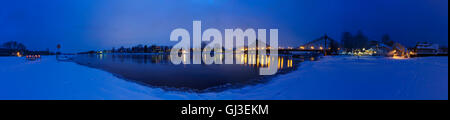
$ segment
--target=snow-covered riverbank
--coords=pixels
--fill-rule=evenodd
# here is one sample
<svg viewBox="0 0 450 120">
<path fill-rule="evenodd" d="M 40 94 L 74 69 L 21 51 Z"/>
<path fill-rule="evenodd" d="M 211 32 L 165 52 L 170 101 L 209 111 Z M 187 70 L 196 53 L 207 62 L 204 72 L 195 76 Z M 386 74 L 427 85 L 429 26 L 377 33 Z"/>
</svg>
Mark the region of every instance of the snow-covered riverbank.
<svg viewBox="0 0 450 120">
<path fill-rule="evenodd" d="M 47 56 L 39 61 L 26 61 L 22 58 L 12 57 L 0 57 L 0 99 L 183 99 L 269 99 L 324 100 L 385 99 L 448 99 L 448 57 L 430 57 L 406 59 L 400 60 L 387 58 L 365 57 L 358 58 L 354 57 L 346 57 L 336 56 L 323 58 L 319 61 L 302 63 L 298 70 L 287 74 L 278 76 L 267 83 L 255 85 L 237 89 L 228 90 L 218 93 L 203 93 L 199 94 L 175 91 L 167 91 L 157 88 L 151 88 L 120 79 L 107 72 L 79 65 L 69 62 L 60 62 L 56 61 L 54 56 Z"/>
</svg>

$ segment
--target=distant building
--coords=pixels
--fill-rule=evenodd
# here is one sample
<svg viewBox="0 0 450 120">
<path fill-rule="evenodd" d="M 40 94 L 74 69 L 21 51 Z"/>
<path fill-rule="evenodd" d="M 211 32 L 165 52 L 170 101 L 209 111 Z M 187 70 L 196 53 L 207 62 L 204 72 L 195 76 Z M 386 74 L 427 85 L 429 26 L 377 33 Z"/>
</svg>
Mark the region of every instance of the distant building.
<svg viewBox="0 0 450 120">
<path fill-rule="evenodd" d="M 439 45 L 437 44 L 433 44 L 426 42 L 420 42 L 416 45 L 415 49 L 415 53 L 419 56 L 430 55 L 437 55 L 439 52 Z"/>
<path fill-rule="evenodd" d="M 392 51 L 393 48 L 391 46 L 387 45 L 382 42 L 376 41 L 370 41 L 369 49 L 373 50 L 374 51 L 374 55 L 381 56 L 385 56 L 391 51 Z"/>
</svg>

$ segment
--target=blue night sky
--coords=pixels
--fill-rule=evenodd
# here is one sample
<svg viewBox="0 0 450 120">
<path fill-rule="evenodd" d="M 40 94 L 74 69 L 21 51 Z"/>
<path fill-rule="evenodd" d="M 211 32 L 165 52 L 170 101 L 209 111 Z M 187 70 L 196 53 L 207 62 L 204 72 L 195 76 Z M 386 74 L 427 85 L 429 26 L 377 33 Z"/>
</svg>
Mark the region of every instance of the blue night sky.
<svg viewBox="0 0 450 120">
<path fill-rule="evenodd" d="M 342 32 L 351 32 L 355 34 L 358 30 L 362 30 L 371 40 L 380 40 L 383 34 L 389 33 L 393 40 L 412 47 L 417 41 L 426 41 L 448 46 L 448 0 L 1 0 L 0 5 L 0 43 L 13 40 L 24 43 L 29 49 L 42 50 L 49 48 L 53 51 L 58 43 L 62 45 L 63 51 L 74 52 L 89 50 L 109 49 L 113 47 L 128 46 L 143 44 L 172 45 L 176 42 L 169 42 L 169 36 L 171 31 L 176 28 L 184 28 L 192 30 L 192 20 L 201 20 L 203 30 L 213 27 L 220 30 L 234 28 L 261 28 L 266 29 L 279 28 L 279 46 L 298 46 L 306 42 L 317 38 L 327 33 L 334 39 L 340 40 Z"/>
</svg>

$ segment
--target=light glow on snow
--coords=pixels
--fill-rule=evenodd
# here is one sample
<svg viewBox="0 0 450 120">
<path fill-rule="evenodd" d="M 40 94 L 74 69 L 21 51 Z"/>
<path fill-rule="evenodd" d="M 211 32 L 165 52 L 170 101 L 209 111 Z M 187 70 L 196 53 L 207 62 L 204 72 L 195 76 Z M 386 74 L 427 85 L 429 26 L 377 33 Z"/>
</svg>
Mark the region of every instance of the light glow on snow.
<svg viewBox="0 0 450 120">
<path fill-rule="evenodd" d="M 5 100 L 53 100 L 80 99 L 84 100 L 99 99 L 115 100 L 119 99 L 184 100 L 210 99 L 217 100 L 252 100 L 256 99 L 269 100 L 448 100 L 448 57 L 433 57 L 413 58 L 402 60 L 398 60 L 384 57 L 354 56 L 329 56 L 321 58 L 319 61 L 313 61 L 303 62 L 297 70 L 287 74 L 280 75 L 266 83 L 251 85 L 241 88 L 231 89 L 220 92 L 198 93 L 178 91 L 166 91 L 159 88 L 152 88 L 118 78 L 108 72 L 83 66 L 69 62 L 60 62 L 56 61 L 55 56 L 43 56 L 41 60 L 35 61 L 28 61 L 23 58 L 13 57 L 0 57 L 0 99 Z"/>
</svg>

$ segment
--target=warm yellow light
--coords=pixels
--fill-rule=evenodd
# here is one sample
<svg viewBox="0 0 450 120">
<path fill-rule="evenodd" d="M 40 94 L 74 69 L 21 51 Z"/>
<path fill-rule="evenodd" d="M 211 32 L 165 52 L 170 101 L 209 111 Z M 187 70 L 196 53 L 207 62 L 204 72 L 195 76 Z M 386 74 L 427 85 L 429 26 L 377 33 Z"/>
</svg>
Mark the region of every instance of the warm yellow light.
<svg viewBox="0 0 450 120">
<path fill-rule="evenodd" d="M 183 61 L 183 63 L 186 64 L 187 62 L 186 56 L 187 58 L 186 54 L 184 54 L 182 55 Z"/>
<path fill-rule="evenodd" d="M 315 49 L 314 46 L 309 47 L 312 49 Z"/>
<path fill-rule="evenodd" d="M 399 56 L 395 55 L 394 54 L 393 59 L 408 59 L 403 56 Z"/>
<path fill-rule="evenodd" d="M 304 46 L 300 46 L 300 49 L 305 49 L 305 47 Z"/>
<path fill-rule="evenodd" d="M 264 66 L 266 64 L 263 62 L 267 62 L 265 61 L 263 56 L 261 56 L 261 58 L 260 62 L 261 66 Z"/>
<path fill-rule="evenodd" d="M 17 52 L 16 54 L 18 57 L 22 57 L 23 56 L 19 53 L 21 52 Z"/>
<path fill-rule="evenodd" d="M 246 53 L 244 56 L 244 64 L 247 64 L 248 62 L 248 58 L 247 60 L 248 56 Z"/>
<path fill-rule="evenodd" d="M 277 68 L 280 69 L 281 67 L 280 68 L 281 62 L 280 61 L 280 57 L 278 57 L 278 61 Z"/>
<path fill-rule="evenodd" d="M 282 67 L 279 69 L 283 69 L 283 68 L 284 64 L 283 66 L 284 60 L 283 56 L 282 58 L 281 56 L 281 63 L 280 67 Z"/>
</svg>

